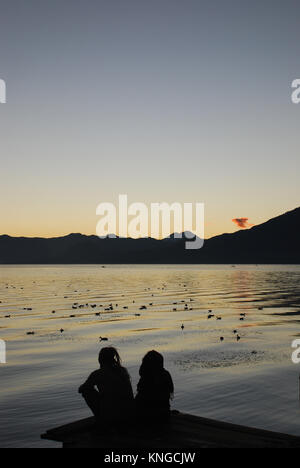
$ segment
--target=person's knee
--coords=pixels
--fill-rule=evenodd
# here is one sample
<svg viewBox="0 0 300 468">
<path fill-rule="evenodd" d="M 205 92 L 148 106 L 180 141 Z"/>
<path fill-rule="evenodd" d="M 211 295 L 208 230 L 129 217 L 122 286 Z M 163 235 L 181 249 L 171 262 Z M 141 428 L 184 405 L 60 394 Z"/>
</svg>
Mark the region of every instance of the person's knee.
<svg viewBox="0 0 300 468">
<path fill-rule="evenodd" d="M 82 397 L 86 400 L 94 399 L 95 398 L 95 394 L 93 390 L 87 389 L 83 389 L 81 393 Z"/>
<path fill-rule="evenodd" d="M 83 398 L 85 398 L 88 393 L 88 391 L 86 390 L 82 390 L 80 393 Z"/>
</svg>

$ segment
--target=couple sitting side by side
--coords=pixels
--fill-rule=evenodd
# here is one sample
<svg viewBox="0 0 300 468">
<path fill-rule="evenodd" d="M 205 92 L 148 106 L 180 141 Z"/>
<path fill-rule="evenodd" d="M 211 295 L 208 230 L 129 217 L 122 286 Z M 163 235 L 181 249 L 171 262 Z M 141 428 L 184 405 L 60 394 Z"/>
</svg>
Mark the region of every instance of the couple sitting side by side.
<svg viewBox="0 0 300 468">
<path fill-rule="evenodd" d="M 87 380 L 79 389 L 83 397 L 99 423 L 110 425 L 126 425 L 135 421 L 140 425 L 155 426 L 159 427 L 163 424 L 168 422 L 170 415 L 170 400 L 174 392 L 174 386 L 171 376 L 168 371 L 164 369 L 164 360 L 162 355 L 155 351 L 150 351 L 144 356 L 140 369 L 140 378 L 137 388 L 137 394 L 134 399 L 130 376 L 126 368 L 121 365 L 121 360 L 117 350 L 112 347 L 104 347 L 99 354 L 100 369 L 93 372 Z"/>
</svg>

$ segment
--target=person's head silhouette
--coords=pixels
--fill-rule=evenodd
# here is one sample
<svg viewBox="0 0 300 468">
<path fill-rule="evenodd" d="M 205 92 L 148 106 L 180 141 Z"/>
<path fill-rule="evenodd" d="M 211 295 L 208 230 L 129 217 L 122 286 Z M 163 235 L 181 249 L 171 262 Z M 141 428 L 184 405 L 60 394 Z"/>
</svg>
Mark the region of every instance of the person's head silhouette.
<svg viewBox="0 0 300 468">
<path fill-rule="evenodd" d="M 120 368 L 121 366 L 121 359 L 119 354 L 117 350 L 113 347 L 106 347 L 101 349 L 98 360 L 101 368 Z"/>
<path fill-rule="evenodd" d="M 152 350 L 147 353 L 143 358 L 139 373 L 141 377 L 144 377 L 148 375 L 154 374 L 163 370 L 164 368 L 164 359 L 162 355 L 156 351 Z"/>
</svg>

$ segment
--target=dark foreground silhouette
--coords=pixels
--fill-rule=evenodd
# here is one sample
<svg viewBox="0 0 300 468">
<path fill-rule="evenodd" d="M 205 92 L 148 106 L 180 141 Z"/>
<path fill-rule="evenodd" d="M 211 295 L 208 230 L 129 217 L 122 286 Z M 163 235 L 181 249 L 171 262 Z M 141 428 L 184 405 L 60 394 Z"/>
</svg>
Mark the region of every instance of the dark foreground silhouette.
<svg viewBox="0 0 300 468">
<path fill-rule="evenodd" d="M 98 425 L 105 422 L 106 426 L 116 429 L 138 425 L 144 428 L 161 428 L 170 420 L 170 400 L 174 392 L 174 386 L 170 373 L 164 369 L 164 359 L 162 355 L 154 350 L 149 352 L 144 356 L 140 370 L 140 378 L 137 388 L 137 394 L 134 401 L 133 392 L 129 373 L 121 364 L 121 359 L 116 349 L 112 347 L 104 347 L 99 354 L 100 369 L 92 373 L 84 384 L 80 386 L 79 390 L 95 417 Z"/>
<path fill-rule="evenodd" d="M 137 387 L 136 404 L 136 413 L 138 422 L 143 424 L 146 420 L 149 425 L 154 426 L 157 424 L 168 423 L 170 416 L 170 399 L 172 398 L 174 391 L 174 385 L 170 373 L 164 369 L 164 360 L 161 354 L 153 350 L 147 353 L 143 359 L 140 369 L 140 380 Z"/>
<path fill-rule="evenodd" d="M 170 412 L 170 401 L 174 388 L 171 376 L 164 368 L 163 356 L 155 351 L 150 351 L 143 359 L 140 369 L 140 377 L 135 404 L 129 375 L 126 369 L 121 366 L 120 356 L 114 348 L 103 348 L 99 356 L 100 370 L 93 372 L 86 382 L 79 389 L 95 416 L 49 430 L 40 437 L 44 439 L 63 443 L 64 448 L 97 448 L 103 449 L 107 452 L 107 447 L 119 449 L 120 453 L 125 449 L 130 451 L 134 448 L 163 449 L 179 449 L 224 448 L 300 448 L 300 437 L 277 433 L 208 419 L 175 411 Z M 117 431 L 116 421 L 122 421 L 127 424 L 121 430 Z M 109 424 L 102 425 L 103 430 L 99 430 L 99 423 L 104 421 L 114 424 L 111 431 Z M 95 420 L 98 424 L 95 429 Z"/>
<path fill-rule="evenodd" d="M 87 404 L 95 416 L 98 423 L 103 422 L 112 425 L 119 423 L 126 423 L 132 416 L 134 409 L 134 398 L 129 373 L 121 364 L 121 359 L 116 349 L 112 347 L 106 347 L 101 350 L 99 354 L 99 359 L 100 369 L 92 373 L 87 380 L 79 389 Z"/>
</svg>

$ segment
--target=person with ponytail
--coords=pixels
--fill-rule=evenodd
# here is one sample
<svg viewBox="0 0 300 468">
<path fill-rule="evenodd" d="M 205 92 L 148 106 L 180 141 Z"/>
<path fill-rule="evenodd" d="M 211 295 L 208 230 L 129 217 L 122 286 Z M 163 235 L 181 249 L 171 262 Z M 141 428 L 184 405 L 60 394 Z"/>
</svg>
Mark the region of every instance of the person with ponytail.
<svg viewBox="0 0 300 468">
<path fill-rule="evenodd" d="M 122 366 L 120 356 L 117 350 L 112 347 L 106 347 L 101 349 L 99 355 L 99 359 L 100 368 L 92 373 L 83 385 L 80 385 L 79 392 L 83 397 L 96 418 L 98 422 L 112 423 L 128 421 L 132 416 L 134 409 L 133 407 L 134 399 L 130 376 L 126 368 Z"/>
</svg>

